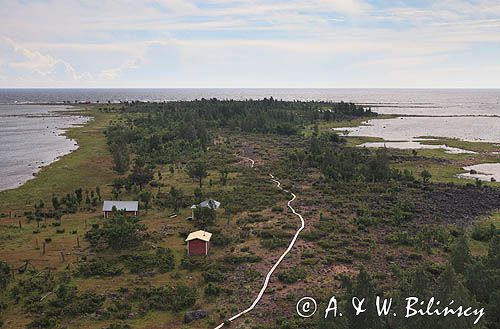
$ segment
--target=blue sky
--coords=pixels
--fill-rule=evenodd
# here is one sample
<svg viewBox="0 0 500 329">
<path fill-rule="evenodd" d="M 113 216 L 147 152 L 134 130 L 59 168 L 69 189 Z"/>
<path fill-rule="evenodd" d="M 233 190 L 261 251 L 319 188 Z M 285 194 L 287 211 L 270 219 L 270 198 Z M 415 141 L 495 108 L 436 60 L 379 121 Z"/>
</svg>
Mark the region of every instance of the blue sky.
<svg viewBox="0 0 500 329">
<path fill-rule="evenodd" d="M 500 88 L 500 0 L 391 1 L 381 0 L 298 0 L 276 1 L 208 0 L 90 1 L 56 0 L 12 1 L 0 0 L 0 87 L 342 87 Z"/>
</svg>

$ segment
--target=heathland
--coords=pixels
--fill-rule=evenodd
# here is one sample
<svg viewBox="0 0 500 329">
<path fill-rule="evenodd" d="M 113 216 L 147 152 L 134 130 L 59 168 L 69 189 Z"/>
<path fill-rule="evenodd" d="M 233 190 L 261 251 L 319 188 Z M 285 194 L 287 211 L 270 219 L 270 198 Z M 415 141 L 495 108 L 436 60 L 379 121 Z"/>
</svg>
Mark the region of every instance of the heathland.
<svg viewBox="0 0 500 329">
<path fill-rule="evenodd" d="M 351 315 L 331 321 L 322 320 L 320 314 L 301 320 L 295 313 L 295 304 L 302 296 L 314 296 L 323 303 L 331 296 L 363 296 L 372 301 L 376 293 L 398 299 L 411 295 L 425 298 L 432 295 L 486 308 L 486 315 L 477 328 L 494 328 L 499 322 L 499 232 L 500 184 L 458 179 L 456 174 L 464 164 L 498 161 L 490 143 L 468 143 L 478 154 L 448 154 L 440 150 L 365 149 L 355 146 L 372 139 L 340 136 L 330 128 L 349 126 L 378 116 L 368 108 L 349 103 L 307 102 L 287 102 L 270 99 L 255 101 L 203 100 L 184 102 L 89 105 L 81 111 L 94 118 L 83 127 L 73 128 L 66 134 L 79 142 L 79 149 L 40 171 L 37 178 L 14 190 L 0 192 L 0 323 L 6 328 L 211 328 L 251 305 L 269 269 L 286 248 L 300 224 L 287 208 L 288 194 L 276 188 L 268 174 L 278 177 L 285 189 L 298 195 L 293 207 L 305 218 L 305 227 L 296 244 L 275 273 L 263 298 L 254 310 L 230 325 L 239 328 L 428 328 L 470 327 L 471 318 L 409 319 Z M 199 228 L 213 233 L 209 256 L 186 256 L 185 237 Z M 101 210 L 103 200 L 139 200 L 140 209 L 138 217 L 128 217 L 118 211 L 110 219 L 104 219 Z M 192 220 L 190 206 L 210 198 L 222 202 L 218 210 L 197 209 Z M 247 158 L 255 160 L 255 168 L 250 168 Z"/>
</svg>

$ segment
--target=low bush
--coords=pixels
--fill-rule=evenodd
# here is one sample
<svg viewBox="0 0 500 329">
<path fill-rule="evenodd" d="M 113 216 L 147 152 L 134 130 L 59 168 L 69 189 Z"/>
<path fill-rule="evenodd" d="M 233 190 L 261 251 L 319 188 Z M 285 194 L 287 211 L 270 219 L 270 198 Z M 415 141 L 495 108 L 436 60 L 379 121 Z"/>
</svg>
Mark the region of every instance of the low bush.
<svg viewBox="0 0 500 329">
<path fill-rule="evenodd" d="M 123 268 L 104 260 L 100 259 L 96 259 L 80 264 L 76 272 L 77 276 L 87 277 L 98 276 L 115 276 L 119 275 L 123 272 Z"/>
<path fill-rule="evenodd" d="M 11 270 L 9 265 L 5 262 L 0 260 L 0 286 L 1 290 L 5 289 L 11 278 Z"/>
<path fill-rule="evenodd" d="M 224 277 L 223 273 L 218 270 L 214 269 L 210 269 L 206 271 L 205 271 L 202 273 L 203 277 L 206 282 L 220 282 L 224 281 Z"/>
<path fill-rule="evenodd" d="M 286 270 L 282 272 L 278 275 L 278 279 L 282 282 L 289 284 L 291 284 L 304 279 L 306 278 L 306 271 L 301 267 L 297 268 L 293 268 Z"/>
<path fill-rule="evenodd" d="M 204 294 L 207 296 L 218 296 L 220 293 L 220 288 L 218 285 L 211 282 L 210 282 L 204 290 Z"/>
<path fill-rule="evenodd" d="M 178 285 L 174 287 L 169 286 L 165 287 L 145 289 L 147 288 L 139 288 L 135 290 L 132 296 L 133 300 L 141 302 L 144 308 L 152 310 L 163 311 L 172 311 L 177 312 L 188 308 L 194 305 L 196 301 L 196 293 L 195 289 L 184 285 Z"/>
<path fill-rule="evenodd" d="M 181 262 L 181 267 L 190 271 L 198 270 L 202 270 L 205 269 L 206 265 L 205 259 L 200 257 L 193 257 L 186 255 L 185 256 Z"/>
<path fill-rule="evenodd" d="M 148 271 L 157 270 L 161 273 L 169 272 L 175 268 L 175 259 L 173 254 L 171 250 L 167 248 L 158 248 L 154 255 L 150 254 L 124 255 L 120 256 L 119 260 L 124 262 L 125 266 L 129 269 L 131 273 L 140 273 Z"/>
<path fill-rule="evenodd" d="M 85 234 L 85 238 L 93 249 L 105 249 L 120 250 L 134 248 L 140 245 L 146 236 L 146 226 L 139 223 L 139 219 L 135 217 L 127 217 L 121 214 L 116 213 L 107 221 L 101 226 L 94 224 L 90 230 Z"/>
<path fill-rule="evenodd" d="M 257 263 L 263 260 L 262 259 L 261 257 L 256 255 L 247 255 L 241 256 L 231 255 L 229 256 L 224 257 L 224 262 L 228 264 L 235 265 L 237 265 L 245 263 Z"/>
<path fill-rule="evenodd" d="M 488 241 L 496 234 L 497 234 L 495 225 L 492 222 L 489 226 L 485 225 L 477 224 L 473 226 L 471 234 L 472 239 L 479 241 Z"/>
</svg>

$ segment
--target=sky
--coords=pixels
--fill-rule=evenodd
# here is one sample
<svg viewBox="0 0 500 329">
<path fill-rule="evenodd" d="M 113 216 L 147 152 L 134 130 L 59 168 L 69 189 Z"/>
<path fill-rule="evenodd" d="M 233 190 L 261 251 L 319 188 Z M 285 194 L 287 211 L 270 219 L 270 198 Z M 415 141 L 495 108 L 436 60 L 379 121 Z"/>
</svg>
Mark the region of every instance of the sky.
<svg viewBox="0 0 500 329">
<path fill-rule="evenodd" d="M 0 87 L 117 87 L 214 88 L 218 87 L 367 88 L 500 88 L 500 0 L 391 1 L 383 0 L 285 0 L 281 1 L 241 0 L 152 0 L 140 1 L 26 0 L 18 1 L 0 0 Z"/>
</svg>

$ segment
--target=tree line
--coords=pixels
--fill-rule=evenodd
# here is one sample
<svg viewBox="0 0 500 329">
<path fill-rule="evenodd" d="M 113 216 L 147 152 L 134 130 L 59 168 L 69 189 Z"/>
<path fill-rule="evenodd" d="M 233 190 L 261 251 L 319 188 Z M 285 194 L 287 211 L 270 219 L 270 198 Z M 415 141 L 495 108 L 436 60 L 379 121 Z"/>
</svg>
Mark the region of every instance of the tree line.
<svg viewBox="0 0 500 329">
<path fill-rule="evenodd" d="M 142 158 L 146 163 L 159 164 L 185 162 L 197 158 L 199 154 L 204 152 L 213 139 L 212 132 L 216 129 L 227 129 L 237 131 L 286 135 L 296 135 L 304 126 L 322 121 L 340 120 L 376 116 L 371 110 L 351 103 L 280 101 L 272 98 L 267 99 L 241 101 L 227 100 L 207 99 L 161 103 L 135 103 L 124 106 L 121 110 L 125 117 L 109 127 L 106 131 L 107 141 L 114 160 L 115 168 L 121 174 L 129 170 L 132 158 Z"/>
</svg>

